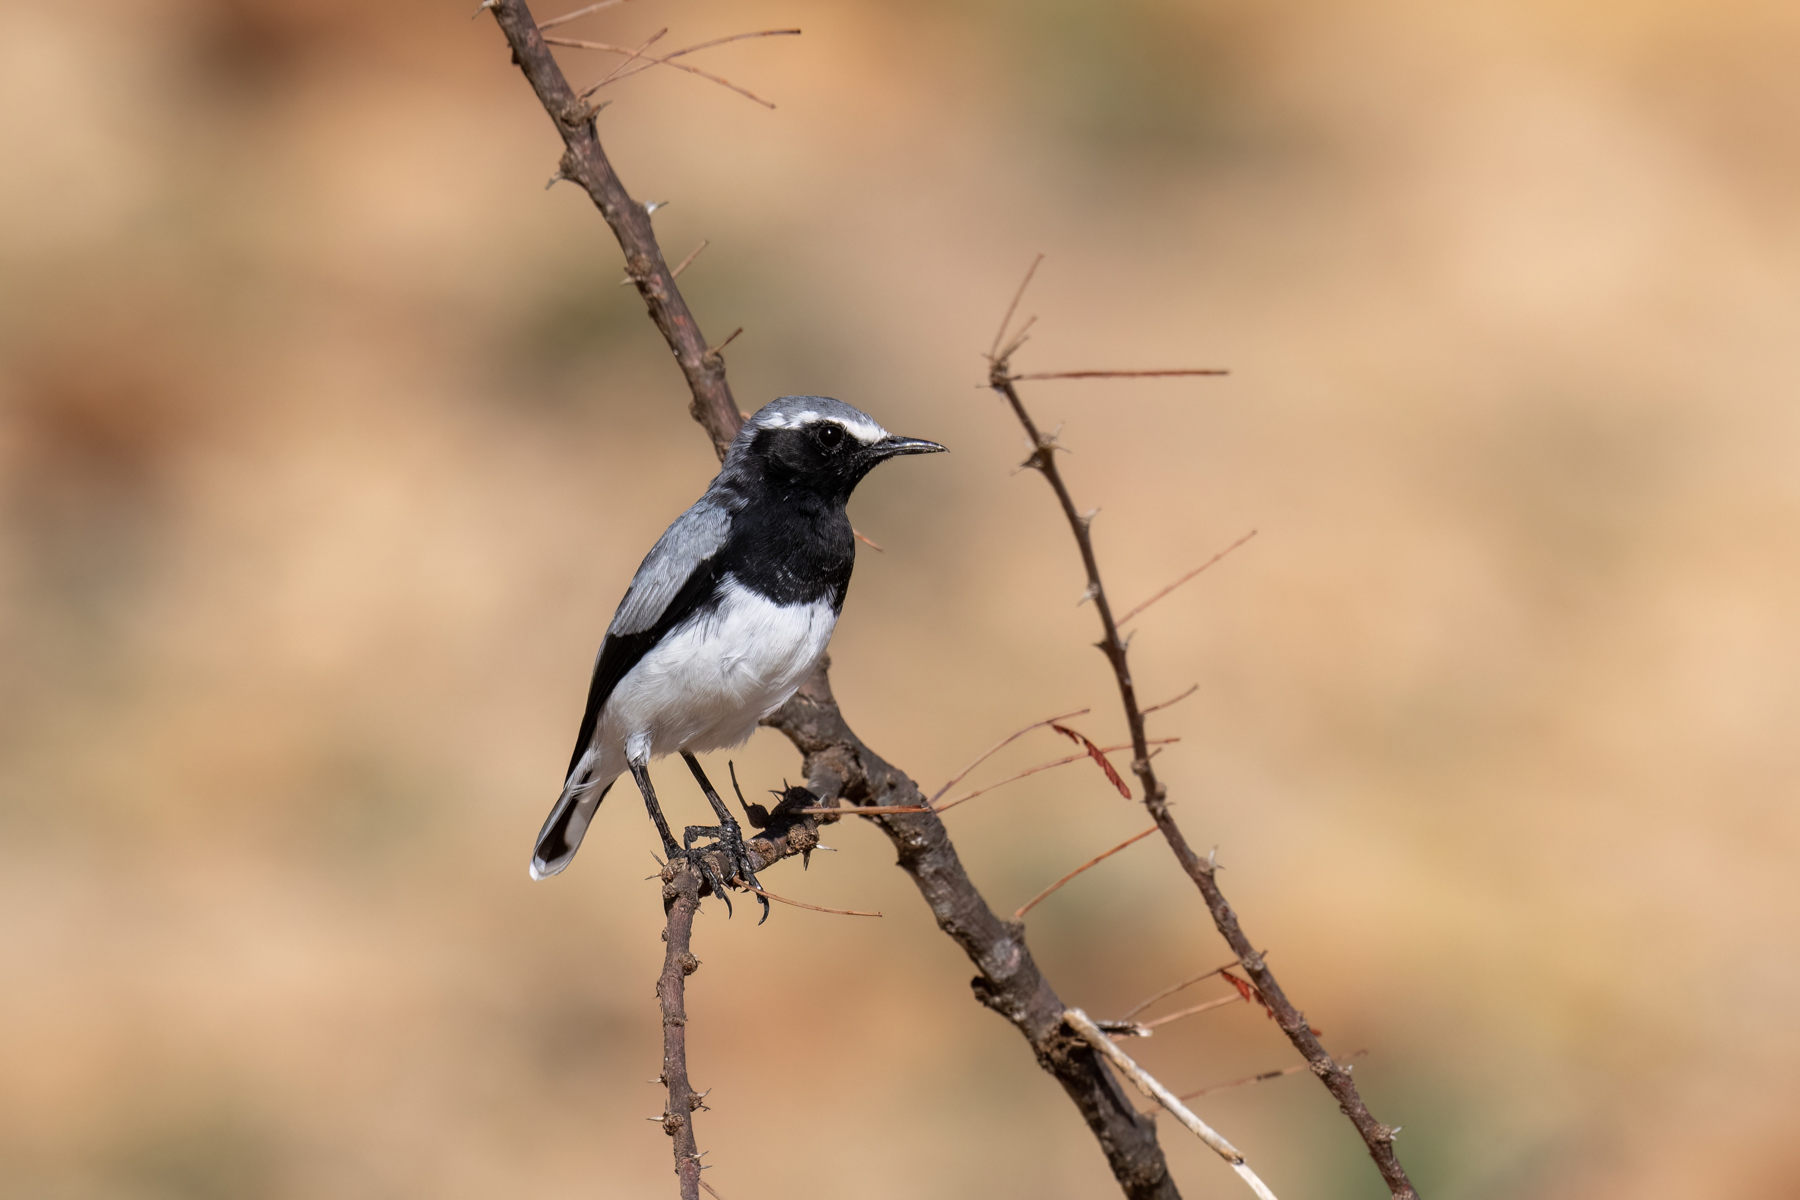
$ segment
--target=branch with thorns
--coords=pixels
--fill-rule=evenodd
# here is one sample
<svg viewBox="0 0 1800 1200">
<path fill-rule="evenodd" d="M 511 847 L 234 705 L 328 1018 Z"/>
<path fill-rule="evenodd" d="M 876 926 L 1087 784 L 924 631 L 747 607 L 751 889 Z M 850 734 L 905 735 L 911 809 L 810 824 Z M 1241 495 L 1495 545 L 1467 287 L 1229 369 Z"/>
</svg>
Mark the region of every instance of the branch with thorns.
<svg viewBox="0 0 1800 1200">
<path fill-rule="evenodd" d="M 1157 778 L 1129 661 L 1128 643 L 1121 635 L 1101 576 L 1091 530 L 1091 519 L 1078 508 L 1058 466 L 1055 436 L 1045 437 L 1020 396 L 1010 359 L 1023 343 L 1023 330 L 1008 339 L 1008 330 L 1024 294 L 1045 255 L 1037 254 L 1008 306 L 988 355 L 988 386 L 1004 399 L 1034 448 L 1025 465 L 1038 471 L 1048 483 L 1076 541 L 1087 579 L 1086 598 L 1092 600 L 1103 629 L 1098 645 L 1113 670 L 1134 753 L 1132 768 L 1142 787 L 1144 804 L 1184 872 L 1194 881 L 1218 930 L 1249 977 L 1248 986 L 1330 1092 L 1357 1131 L 1395 1200 L 1416 1200 L 1416 1193 L 1393 1148 L 1395 1129 L 1376 1121 L 1358 1092 L 1348 1067 L 1332 1059 L 1303 1015 L 1290 1002 L 1261 955 L 1250 942 L 1218 884 L 1216 863 L 1193 852 L 1169 807 L 1167 787 Z M 1210 562 L 1171 584 L 1127 615 L 1135 615 L 1208 566 Z M 1057 378 L 1122 376 L 1130 372 L 1056 373 Z M 1248 535 L 1210 561 L 1215 561 L 1248 540 Z M 1177 373 L 1219 374 L 1207 368 Z"/>
</svg>

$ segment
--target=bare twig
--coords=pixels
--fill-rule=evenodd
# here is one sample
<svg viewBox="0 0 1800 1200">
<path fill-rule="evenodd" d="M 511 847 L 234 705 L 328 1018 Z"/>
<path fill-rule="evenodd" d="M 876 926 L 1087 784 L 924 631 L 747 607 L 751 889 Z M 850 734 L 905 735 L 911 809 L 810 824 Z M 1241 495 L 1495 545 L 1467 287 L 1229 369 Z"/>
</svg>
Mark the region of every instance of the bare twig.
<svg viewBox="0 0 1800 1200">
<path fill-rule="evenodd" d="M 1183 692 L 1169 700 L 1144 708 L 1141 713 L 1146 716 L 1153 712 L 1168 708 L 1196 693 L 1200 685 L 1196 683 Z"/>
<path fill-rule="evenodd" d="M 584 7 L 543 21 L 539 23 L 539 29 L 548 29 L 614 6 L 625 2 L 625 0 L 600 0 L 600 2 L 591 4 Z"/>
<path fill-rule="evenodd" d="M 672 269 L 670 278 L 678 278 L 683 271 L 696 260 L 702 251 L 708 247 L 710 241 L 704 238 L 683 260 Z"/>
<path fill-rule="evenodd" d="M 1220 974 L 1238 964 L 1236 958 L 1230 962 L 1197 975 L 1165 988 L 1133 1007 L 1124 1014 L 1121 1020 L 1129 1020 L 1137 1014 L 1156 1003 L 1193 985 Z"/>
<path fill-rule="evenodd" d="M 580 92 L 584 100 L 616 78 L 633 62 L 642 58 L 644 51 L 665 36 L 670 31 L 666 27 L 653 34 L 637 47 L 626 52 L 624 59 L 619 63 L 603 79 Z M 555 39 L 546 39 L 556 44 L 569 44 Z"/>
<path fill-rule="evenodd" d="M 989 354 L 990 360 L 1001 357 L 1000 352 L 1001 344 L 1018 306 L 1034 275 L 1037 268 L 1046 256 L 1040 252 L 1036 256 L 1027 271 L 1006 311 L 1002 321 L 995 335 Z"/>
<path fill-rule="evenodd" d="M 1039 381 L 1069 379 L 1171 377 L 1190 376 L 1224 376 L 1230 373 L 1224 369 L 1168 369 L 1164 370 L 1085 370 L 1021 374 L 1008 376 L 1014 381 Z"/>
<path fill-rule="evenodd" d="M 688 54 L 725 43 L 750 38 L 799 35 L 799 28 L 750 32 L 720 38 L 676 51 L 664 56 L 642 56 L 643 46 L 634 51 L 617 45 L 585 39 L 549 37 L 542 39 L 550 45 L 620 54 L 628 56 L 613 72 L 583 92 L 584 98 L 616 79 L 629 78 L 652 65 L 664 65 L 693 74 L 717 83 L 766 107 L 774 110 L 775 104 L 718 75 L 676 60 Z M 633 61 L 641 58 L 640 66 L 629 71 L 624 70 Z M 650 40 L 662 37 L 661 32 Z"/>
<path fill-rule="evenodd" d="M 1078 876 L 1108 858 L 1156 832 L 1158 828 L 1154 826 L 1130 838 L 1081 865 L 1045 889 L 1014 912 L 1014 921 L 1021 920 L 1028 911 Z"/>
<path fill-rule="evenodd" d="M 945 803 L 935 806 L 935 811 L 941 813 L 1004 786 L 1045 770 L 1089 760 L 1090 754 L 1085 751 L 1040 764 Z M 1129 744 L 1101 747 L 1104 754 L 1130 748 Z M 1179 738 L 1150 739 L 1153 746 L 1179 742 Z M 1160 753 L 1160 749 L 1151 754 Z"/>
<path fill-rule="evenodd" d="M 990 357 L 988 385 L 1007 402 L 1034 449 L 1024 465 L 1040 472 L 1051 488 L 1076 541 L 1103 633 L 1099 646 L 1113 670 L 1134 748 L 1133 770 L 1143 786 L 1143 801 L 1180 865 L 1199 890 L 1218 931 L 1238 958 L 1279 1027 L 1305 1059 L 1357 1130 L 1395 1200 L 1416 1200 L 1416 1193 L 1393 1149 L 1394 1129 L 1374 1119 L 1359 1093 L 1347 1068 L 1331 1059 L 1304 1016 L 1291 1003 L 1247 936 L 1217 882 L 1215 864 L 1193 852 L 1169 808 L 1167 794 L 1152 765 L 1143 714 L 1139 708 L 1125 641 L 1121 637 L 1100 573 L 1089 523 L 1078 509 L 1057 465 L 1055 437 L 1045 437 L 1022 402 L 1006 356 Z M 1025 275 L 1028 283 L 1042 256 Z M 1008 312 L 1019 302 L 1016 294 Z"/>
<path fill-rule="evenodd" d="M 1007 736 L 986 749 L 965 767 L 954 775 L 932 795 L 928 803 L 934 804 L 952 787 L 1000 750 L 1031 731 L 1088 713 L 1089 709 L 1085 708 L 1038 721 L 1024 727 Z"/>
<path fill-rule="evenodd" d="M 1152 1030 L 1190 1016 L 1209 1011 L 1232 1004 L 1247 1003 L 1247 997 L 1235 992 L 1231 995 L 1215 999 L 1150 1021 L 1138 1023 L 1143 1029 Z"/>
<path fill-rule="evenodd" d="M 772 900 L 795 907 L 828 914 L 867 917 L 880 917 L 884 914 L 877 911 L 844 910 L 814 905 L 780 896 L 754 885 L 743 884 L 749 891 Z"/>
<path fill-rule="evenodd" d="M 1115 1045 L 1106 1034 L 1079 1009 L 1069 1009 L 1064 1015 L 1067 1024 L 1146 1094 L 1160 1104 L 1229 1164 L 1261 1200 L 1276 1200 L 1273 1194 L 1248 1165 L 1243 1155 L 1229 1142 L 1183 1105 L 1179 1099 Z"/>
<path fill-rule="evenodd" d="M 1258 531 L 1253 529 L 1199 566 L 1183 575 L 1117 619 L 1118 624 L 1122 625 L 1203 572 L 1217 563 L 1256 536 Z M 1147 713 L 1175 701 L 1171 701 L 1142 711 Z M 1184 693 L 1176 699 L 1184 698 L 1188 693 Z"/>
<path fill-rule="evenodd" d="M 857 530 L 853 528 L 852 532 L 855 539 L 869 546 L 878 552 L 884 552 L 884 548 Z"/>
<path fill-rule="evenodd" d="M 1304 1072 L 1310 1069 L 1307 1063 L 1299 1063 L 1287 1067 L 1208 1086 L 1188 1093 L 1181 1094 L 1178 1098 L 1184 1101 L 1219 1091 L 1270 1080 Z M 1339 1061 L 1346 1062 L 1366 1056 L 1369 1051 L 1361 1049 L 1342 1056 Z"/>
</svg>

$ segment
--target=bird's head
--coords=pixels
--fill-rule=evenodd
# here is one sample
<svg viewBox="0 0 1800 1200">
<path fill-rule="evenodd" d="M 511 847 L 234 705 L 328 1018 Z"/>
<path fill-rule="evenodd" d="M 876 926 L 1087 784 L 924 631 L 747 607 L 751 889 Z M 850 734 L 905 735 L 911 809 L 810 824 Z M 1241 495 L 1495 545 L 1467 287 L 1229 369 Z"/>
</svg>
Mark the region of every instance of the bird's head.
<svg viewBox="0 0 1800 1200">
<path fill-rule="evenodd" d="M 869 470 L 893 456 L 941 452 L 947 448 L 934 442 L 890 434 L 867 414 L 841 401 L 821 396 L 787 396 L 765 405 L 743 426 L 728 454 L 724 470 L 752 472 L 777 485 L 798 486 L 844 501 Z"/>
</svg>

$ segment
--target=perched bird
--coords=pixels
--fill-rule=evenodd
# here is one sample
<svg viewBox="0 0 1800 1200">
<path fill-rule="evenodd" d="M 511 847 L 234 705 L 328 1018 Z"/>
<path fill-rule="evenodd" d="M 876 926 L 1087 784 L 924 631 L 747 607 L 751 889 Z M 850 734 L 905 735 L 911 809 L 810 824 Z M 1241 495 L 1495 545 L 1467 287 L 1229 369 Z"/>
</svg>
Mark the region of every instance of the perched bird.
<svg viewBox="0 0 1800 1200">
<path fill-rule="evenodd" d="M 865 413 L 835 399 L 791 395 L 773 401 L 745 422 L 707 492 L 669 527 L 639 566 L 600 647 L 583 717 L 563 789 L 540 833 L 530 867 L 534 880 L 557 874 L 569 865 L 599 804 L 618 776 L 630 770 L 670 857 L 695 860 L 715 892 L 724 899 L 723 883 L 692 847 L 696 835 L 712 835 L 743 883 L 755 884 L 742 833 L 693 756 L 745 742 L 761 720 L 791 697 L 823 655 L 844 601 L 854 562 L 856 541 L 845 508 L 852 491 L 872 468 L 893 456 L 944 451 L 939 443 L 891 435 Z M 654 794 L 647 763 L 680 752 L 719 818 L 718 827 L 689 827 L 678 846 Z"/>
</svg>

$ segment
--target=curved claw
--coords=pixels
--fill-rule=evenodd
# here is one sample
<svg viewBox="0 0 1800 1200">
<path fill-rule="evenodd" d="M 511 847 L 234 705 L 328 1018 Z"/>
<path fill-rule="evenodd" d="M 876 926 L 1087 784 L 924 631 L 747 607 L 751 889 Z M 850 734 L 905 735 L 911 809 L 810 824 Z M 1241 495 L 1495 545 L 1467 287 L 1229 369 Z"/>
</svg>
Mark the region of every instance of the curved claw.
<svg viewBox="0 0 1800 1200">
<path fill-rule="evenodd" d="M 731 904 L 709 863 L 692 846 L 697 837 L 710 836 L 715 842 L 702 850 L 720 852 L 731 868 L 733 882 L 752 888 L 760 888 L 741 829 L 733 819 L 718 826 L 689 826 L 683 831 L 691 861 L 699 863 L 704 875 L 731 912 Z M 758 925 L 766 921 L 771 908 L 766 897 L 758 895 L 757 900 L 763 911 Z"/>
</svg>

